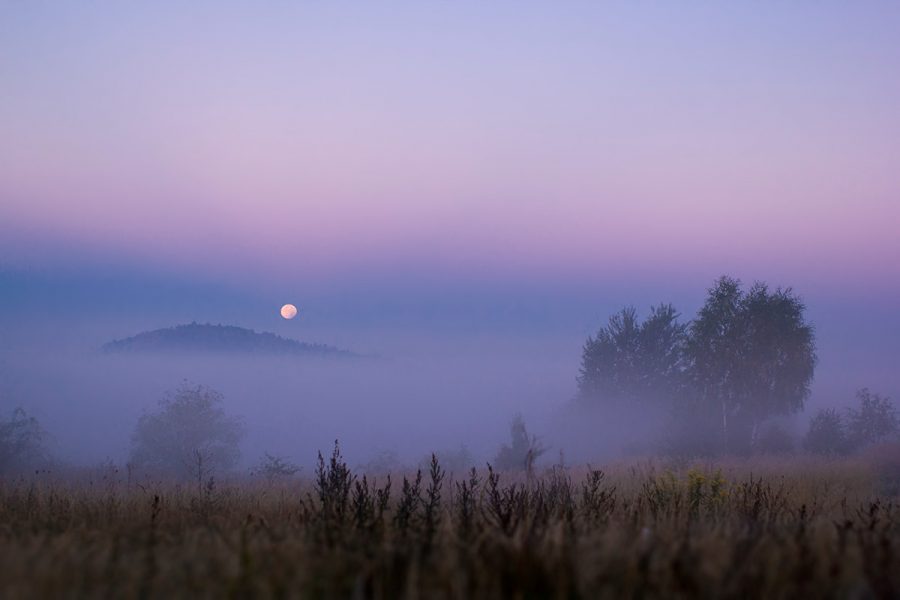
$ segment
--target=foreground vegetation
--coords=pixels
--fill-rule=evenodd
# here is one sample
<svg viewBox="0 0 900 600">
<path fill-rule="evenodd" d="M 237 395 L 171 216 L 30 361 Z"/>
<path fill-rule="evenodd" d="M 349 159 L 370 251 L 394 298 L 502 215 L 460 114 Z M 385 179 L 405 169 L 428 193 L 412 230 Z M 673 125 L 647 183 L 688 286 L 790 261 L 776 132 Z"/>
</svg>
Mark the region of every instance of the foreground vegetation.
<svg viewBox="0 0 900 600">
<path fill-rule="evenodd" d="M 309 481 L 290 477 L 219 484 L 210 478 L 200 486 L 132 480 L 112 468 L 77 481 L 48 481 L 52 474 L 3 483 L 0 489 L 0 595 L 6 598 L 87 596 L 124 597 L 424 597 L 435 598 L 520 597 L 896 597 L 900 592 L 900 514 L 880 476 L 859 462 L 804 459 L 673 466 L 652 462 L 608 466 L 607 470 L 555 467 L 540 473 L 497 473 L 490 469 L 462 474 L 446 474 L 435 459 L 428 471 L 377 479 L 353 475 L 336 450 Z"/>
</svg>

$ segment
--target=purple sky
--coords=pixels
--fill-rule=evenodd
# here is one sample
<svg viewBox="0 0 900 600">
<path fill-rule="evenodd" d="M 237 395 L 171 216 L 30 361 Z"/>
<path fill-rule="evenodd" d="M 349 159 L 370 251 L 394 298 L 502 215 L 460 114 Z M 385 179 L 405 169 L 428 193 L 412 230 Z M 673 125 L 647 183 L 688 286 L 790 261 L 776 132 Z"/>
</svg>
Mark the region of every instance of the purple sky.
<svg viewBox="0 0 900 600">
<path fill-rule="evenodd" d="M 461 281 L 506 278 L 535 282 L 592 277 L 681 275 L 706 282 L 721 271 L 840 292 L 849 285 L 897 295 L 900 207 L 900 40 L 900 7 L 895 3 L 784 3 L 679 7 L 664 3 L 414 3 L 362 7 L 332 3 L 202 3 L 189 10 L 174 3 L 52 5 L 38 2 L 10 2 L 0 8 L 0 245 L 5 266 L 28 268 L 106 264 L 139 266 L 239 285 L 283 286 L 287 281 L 350 281 L 361 274 L 439 273 Z"/>
</svg>

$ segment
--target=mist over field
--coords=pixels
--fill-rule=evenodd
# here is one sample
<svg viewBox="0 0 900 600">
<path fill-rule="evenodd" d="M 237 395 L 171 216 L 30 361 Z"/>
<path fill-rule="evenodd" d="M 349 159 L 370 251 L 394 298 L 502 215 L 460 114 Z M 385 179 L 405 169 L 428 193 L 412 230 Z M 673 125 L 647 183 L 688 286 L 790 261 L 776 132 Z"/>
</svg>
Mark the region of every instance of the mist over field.
<svg viewBox="0 0 900 600">
<path fill-rule="evenodd" d="M 597 289 L 579 294 L 532 295 L 514 290 L 504 295 L 473 286 L 471 297 L 428 294 L 397 299 L 363 290 L 359 296 L 373 298 L 373 306 L 336 295 L 308 306 L 299 301 L 302 314 L 291 322 L 277 315 L 278 304 L 221 290 L 186 289 L 200 300 L 149 302 L 144 287 L 113 278 L 86 286 L 36 285 L 37 276 L 6 275 L 6 287 L 30 298 L 27 302 L 6 297 L 0 353 L 0 400 L 6 414 L 19 405 L 38 419 L 47 432 L 49 449 L 68 463 L 85 466 L 108 460 L 127 462 L 133 429 L 139 417 L 185 380 L 221 391 L 227 411 L 242 418 L 246 425 L 240 470 L 247 471 L 264 452 L 287 456 L 310 469 L 316 454 L 339 439 L 349 459 L 359 465 L 382 462 L 393 467 L 418 465 L 430 452 L 456 452 L 465 446 L 475 465 L 491 461 L 508 437 L 511 420 L 519 413 L 548 450 L 541 462 L 583 462 L 655 454 L 666 415 L 634 407 L 619 415 L 585 414 L 573 407 L 582 346 L 621 305 L 635 304 L 644 315 L 649 305 L 672 298 L 688 321 L 702 298 L 702 289 L 669 293 L 660 285 L 655 298 L 640 288 L 636 298 L 627 299 L 628 287 L 606 293 Z M 846 302 L 805 296 L 817 336 L 820 360 L 806 410 L 781 421 L 800 440 L 810 417 L 819 407 L 848 407 L 856 390 L 865 386 L 897 398 L 893 357 L 898 356 L 898 338 L 882 335 L 897 324 L 893 310 L 875 305 L 862 312 Z M 99 351 L 104 343 L 148 330 L 192 321 L 243 325 L 303 341 L 324 343 L 366 355 L 352 358 L 195 353 L 111 355 Z"/>
<path fill-rule="evenodd" d="M 244 451 L 251 457 L 270 451 L 311 462 L 318 450 L 328 448 L 336 438 L 342 439 L 349 455 L 362 461 L 389 450 L 415 463 L 432 450 L 456 449 L 461 443 L 485 457 L 505 438 L 511 416 L 519 411 L 534 419 L 546 420 L 571 392 L 571 369 L 534 351 L 501 356 L 511 345 L 479 340 L 427 354 L 411 339 L 410 352 L 395 356 L 355 359 L 305 357 L 211 356 L 108 356 L 97 353 L 30 348 L 3 358 L 4 399 L 15 398 L 45 425 L 63 456 L 76 462 L 98 461 L 106 457 L 121 460 L 127 457 L 131 430 L 138 417 L 183 380 L 202 383 L 222 392 L 228 412 L 243 416 L 249 429 Z"/>
</svg>

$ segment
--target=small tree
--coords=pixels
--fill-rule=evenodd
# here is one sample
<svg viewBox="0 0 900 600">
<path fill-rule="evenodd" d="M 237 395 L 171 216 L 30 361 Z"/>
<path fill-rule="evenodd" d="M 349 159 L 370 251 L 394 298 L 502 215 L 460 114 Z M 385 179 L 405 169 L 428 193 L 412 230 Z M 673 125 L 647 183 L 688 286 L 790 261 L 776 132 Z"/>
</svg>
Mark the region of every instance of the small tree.
<svg viewBox="0 0 900 600">
<path fill-rule="evenodd" d="M 501 469 L 524 469 L 530 472 L 536 460 L 546 452 L 546 448 L 541 444 L 536 436 L 529 436 L 522 415 L 516 415 L 510 427 L 511 445 L 502 445 L 495 459 L 495 465 Z"/>
<path fill-rule="evenodd" d="M 831 455 L 844 454 L 848 452 L 849 446 L 843 421 L 837 410 L 831 408 L 820 410 L 812 419 L 803 444 L 807 451 L 819 454 Z"/>
<path fill-rule="evenodd" d="M 898 433 L 898 415 L 890 399 L 870 392 L 866 387 L 857 392 L 856 397 L 859 403 L 859 409 L 850 408 L 847 412 L 847 434 L 849 443 L 855 448 L 875 444 L 885 440 Z"/>
<path fill-rule="evenodd" d="M 244 433 L 244 426 L 240 419 L 227 415 L 222 407 L 222 394 L 208 387 L 185 382 L 161 401 L 157 412 L 143 415 L 139 420 L 132 437 L 132 448 L 131 461 L 134 465 L 172 474 L 179 477 L 197 479 L 199 485 L 214 472 L 228 471 L 236 465 L 240 457 L 239 445 Z"/>
<path fill-rule="evenodd" d="M 23 471 L 33 467 L 46 459 L 43 445 L 44 433 L 38 422 L 34 417 L 30 416 L 21 408 L 15 408 L 8 420 L 0 421 L 0 476 Z"/>
<path fill-rule="evenodd" d="M 254 472 L 266 478 L 272 484 L 275 480 L 290 477 L 299 472 L 302 468 L 290 461 L 285 457 L 272 455 L 266 452 Z"/>
</svg>

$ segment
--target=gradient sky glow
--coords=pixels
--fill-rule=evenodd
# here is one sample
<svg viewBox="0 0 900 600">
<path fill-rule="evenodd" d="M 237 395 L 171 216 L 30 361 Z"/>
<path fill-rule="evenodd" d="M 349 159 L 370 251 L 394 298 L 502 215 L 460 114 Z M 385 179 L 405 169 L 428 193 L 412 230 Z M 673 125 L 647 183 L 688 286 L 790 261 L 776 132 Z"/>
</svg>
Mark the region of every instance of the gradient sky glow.
<svg viewBox="0 0 900 600">
<path fill-rule="evenodd" d="M 81 3 L 5 2 L 0 14 L 0 266 L 24 269 L 106 265 L 131 266 L 232 284 L 345 281 L 375 273 L 447 276 L 460 283 L 508 278 L 535 283 L 619 275 L 709 278 L 724 272 L 838 292 L 852 285 L 897 296 L 900 207 L 900 5 L 894 2 L 698 3 L 383 3 L 371 4 L 283 2 L 255 3 Z"/>
</svg>

